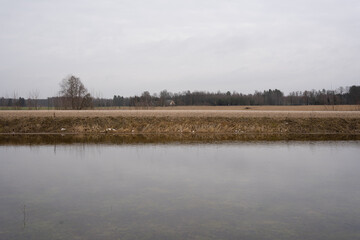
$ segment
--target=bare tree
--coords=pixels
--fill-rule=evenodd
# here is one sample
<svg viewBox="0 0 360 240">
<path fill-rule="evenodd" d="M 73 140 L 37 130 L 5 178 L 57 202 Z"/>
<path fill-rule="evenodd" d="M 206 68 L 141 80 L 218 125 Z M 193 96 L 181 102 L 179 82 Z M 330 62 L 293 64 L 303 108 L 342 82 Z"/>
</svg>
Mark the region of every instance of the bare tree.
<svg viewBox="0 0 360 240">
<path fill-rule="evenodd" d="M 144 91 L 141 96 L 141 102 L 143 106 L 148 107 L 149 107 L 150 104 L 151 106 L 151 96 L 149 92 L 148 91 Z"/>
<path fill-rule="evenodd" d="M 18 109 L 19 108 L 18 103 L 18 99 L 17 101 L 18 95 L 19 94 L 15 91 L 14 90 L 12 104 L 14 109 Z"/>
<path fill-rule="evenodd" d="M 63 107 L 67 108 L 68 106 L 72 109 L 82 109 L 88 107 L 90 107 L 91 103 L 91 97 L 87 90 L 79 78 L 72 75 L 71 75 L 62 80 L 60 84 L 60 89 L 59 94 L 63 99 Z"/>
<path fill-rule="evenodd" d="M 166 100 L 171 97 L 170 93 L 165 89 L 166 90 L 161 91 L 159 95 L 160 95 L 160 104 L 161 106 L 165 106 Z"/>
<path fill-rule="evenodd" d="M 36 111 L 38 108 L 38 102 L 39 94 L 39 90 L 35 89 L 37 90 L 31 90 L 33 91 L 29 92 L 28 105 L 29 109 L 32 109 L 33 106 Z"/>
</svg>

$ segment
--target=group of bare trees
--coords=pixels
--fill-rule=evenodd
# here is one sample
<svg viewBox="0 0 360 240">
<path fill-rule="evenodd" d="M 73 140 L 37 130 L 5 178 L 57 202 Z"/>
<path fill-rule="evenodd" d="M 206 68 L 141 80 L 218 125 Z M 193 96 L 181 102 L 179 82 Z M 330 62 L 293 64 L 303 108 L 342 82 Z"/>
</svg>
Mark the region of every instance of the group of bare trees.
<svg viewBox="0 0 360 240">
<path fill-rule="evenodd" d="M 183 105 L 204 105 L 217 106 L 240 105 L 327 105 L 360 104 L 360 86 L 342 87 L 335 90 L 317 90 L 292 92 L 286 96 L 282 91 L 275 89 L 271 89 L 260 92 L 256 90 L 254 94 L 244 94 L 236 92 L 222 92 L 186 91 L 179 93 L 172 93 L 164 90 L 159 93 L 151 94 L 146 90 L 139 96 L 128 97 L 114 96 L 113 99 L 99 98 L 93 98 L 79 78 L 73 75 L 69 75 L 60 82 L 60 90 L 57 97 L 53 97 L 46 99 L 39 99 L 39 90 L 31 91 L 27 100 L 21 97 L 18 98 L 15 92 L 13 98 L 0 98 L 0 106 L 4 106 L 19 109 L 26 106 L 30 109 L 38 109 L 40 105 L 43 107 L 53 107 L 57 109 L 71 109 L 78 110 L 96 107 L 129 106 L 142 107 L 162 106 Z"/>
<path fill-rule="evenodd" d="M 1 97 L 0 100 L 0 106 L 5 107 L 8 109 L 18 109 L 25 108 L 37 110 L 41 107 L 54 107 L 58 109 L 70 109 L 79 110 L 87 108 L 91 108 L 93 105 L 93 101 L 92 97 L 79 78 L 73 75 L 69 75 L 60 82 L 60 90 L 58 96 L 46 99 L 39 99 L 39 90 L 34 90 L 29 93 L 29 97 L 26 99 L 22 97 L 18 97 L 17 92 L 14 92 L 14 96 L 10 98 L 6 97 L 7 98 Z"/>
<path fill-rule="evenodd" d="M 22 97 L 18 97 L 18 93 L 14 92 L 12 97 L 5 97 L 7 98 L 1 97 L 0 100 L 0 106 L 6 107 L 10 109 L 21 109 L 25 108 L 32 109 L 38 109 L 39 107 L 39 92 L 38 90 L 34 90 L 30 92 L 29 91 L 29 95 L 27 99 L 26 99 Z"/>
<path fill-rule="evenodd" d="M 164 90 L 157 94 L 151 95 L 149 91 L 144 91 L 141 96 L 127 97 L 116 96 L 112 99 L 93 99 L 78 77 L 70 76 L 61 81 L 57 107 L 58 106 L 65 109 L 80 109 L 89 108 L 95 106 L 100 107 L 123 106 L 139 106 L 143 107 L 160 106 L 167 106 L 171 102 L 176 105 L 210 105 L 214 106 L 235 105 L 329 105 L 352 104 L 360 104 L 360 86 L 353 86 L 345 88 L 341 87 L 335 90 L 316 90 L 292 92 L 286 96 L 282 91 L 275 89 L 271 89 L 260 92 L 256 90 L 254 94 L 244 94 L 236 92 L 209 92 L 197 91 L 193 92 L 187 91 L 180 93 L 172 93 Z"/>
</svg>

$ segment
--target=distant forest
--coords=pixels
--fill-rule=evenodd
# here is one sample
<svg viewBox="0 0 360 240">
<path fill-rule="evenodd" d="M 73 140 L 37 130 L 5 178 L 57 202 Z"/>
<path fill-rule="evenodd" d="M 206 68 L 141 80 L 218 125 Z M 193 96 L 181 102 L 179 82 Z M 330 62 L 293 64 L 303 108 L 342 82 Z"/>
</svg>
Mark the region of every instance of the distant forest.
<svg viewBox="0 0 360 240">
<path fill-rule="evenodd" d="M 256 105 L 341 105 L 360 104 L 360 86 L 352 86 L 350 87 L 341 87 L 335 90 L 320 90 L 300 91 L 292 92 L 286 95 L 281 91 L 277 89 L 272 90 L 256 91 L 252 94 L 244 94 L 230 91 L 224 92 L 186 91 L 178 93 L 172 93 L 164 90 L 159 93 L 151 94 L 146 90 L 139 96 L 124 97 L 115 95 L 112 99 L 100 98 L 91 97 L 90 103 L 87 108 L 106 107 L 120 107 L 125 106 L 144 107 L 167 106 L 185 106 L 189 105 L 212 106 Z M 24 108 L 35 109 L 47 107 L 48 108 L 56 108 L 63 109 L 62 103 L 65 97 L 59 97 L 51 97 L 44 99 L 16 97 L 10 98 L 0 98 L 0 106 L 14 108 Z"/>
</svg>

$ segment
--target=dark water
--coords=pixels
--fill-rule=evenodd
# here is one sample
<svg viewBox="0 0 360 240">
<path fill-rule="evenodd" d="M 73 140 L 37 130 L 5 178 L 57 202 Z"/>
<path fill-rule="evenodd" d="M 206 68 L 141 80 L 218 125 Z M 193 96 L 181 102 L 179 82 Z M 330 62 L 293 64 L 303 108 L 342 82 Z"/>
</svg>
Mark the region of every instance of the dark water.
<svg viewBox="0 0 360 240">
<path fill-rule="evenodd" d="M 0 239 L 198 239 L 360 239 L 360 141 L 348 142 L 307 142 L 247 143 L 196 145 L 83 145 L 54 146 L 0 146 Z"/>
</svg>

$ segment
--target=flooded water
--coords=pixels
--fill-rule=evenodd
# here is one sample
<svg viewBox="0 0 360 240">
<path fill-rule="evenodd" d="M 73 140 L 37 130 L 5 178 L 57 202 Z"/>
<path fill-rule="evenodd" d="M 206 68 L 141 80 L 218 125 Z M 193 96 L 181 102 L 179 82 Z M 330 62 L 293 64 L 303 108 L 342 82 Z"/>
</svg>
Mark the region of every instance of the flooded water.
<svg viewBox="0 0 360 240">
<path fill-rule="evenodd" d="M 264 142 L 215 144 L 125 145 L 98 145 L 92 144 L 25 146 L 0 146 L 0 239 L 175 239 L 356 239 L 360 239 L 360 141 L 346 141 L 342 142 Z"/>
</svg>

